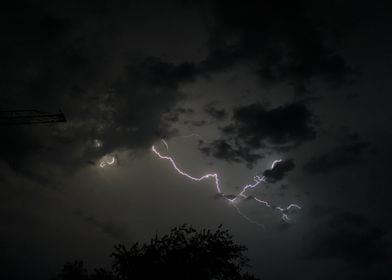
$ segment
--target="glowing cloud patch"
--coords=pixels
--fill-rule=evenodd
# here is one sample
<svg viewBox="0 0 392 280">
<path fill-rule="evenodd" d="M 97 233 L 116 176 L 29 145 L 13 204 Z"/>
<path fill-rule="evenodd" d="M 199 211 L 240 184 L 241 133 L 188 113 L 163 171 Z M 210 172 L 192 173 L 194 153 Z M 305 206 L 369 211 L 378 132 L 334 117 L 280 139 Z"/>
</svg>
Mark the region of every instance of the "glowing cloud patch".
<svg viewBox="0 0 392 280">
<path fill-rule="evenodd" d="M 106 167 L 105 166 L 114 164 L 116 160 L 114 156 L 113 157 L 112 155 L 110 160 L 106 160 L 106 159 L 101 161 L 99 165 L 102 168 Z"/>
<path fill-rule="evenodd" d="M 101 141 L 98 139 L 94 139 L 93 141 L 93 145 L 95 148 L 99 148 L 102 147 L 103 144 L 102 141 Z"/>
</svg>

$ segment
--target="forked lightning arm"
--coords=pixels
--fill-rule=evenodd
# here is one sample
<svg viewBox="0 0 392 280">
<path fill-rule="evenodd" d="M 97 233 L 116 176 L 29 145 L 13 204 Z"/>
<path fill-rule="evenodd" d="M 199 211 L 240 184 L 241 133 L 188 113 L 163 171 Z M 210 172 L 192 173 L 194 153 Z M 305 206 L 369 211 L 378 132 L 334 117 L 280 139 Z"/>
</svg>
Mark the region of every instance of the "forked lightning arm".
<svg viewBox="0 0 392 280">
<path fill-rule="evenodd" d="M 219 179 L 217 174 L 207 174 L 203 176 L 199 177 L 194 177 L 184 172 L 178 168 L 174 160 L 170 157 L 161 155 L 156 149 L 155 146 L 152 146 L 152 151 L 162 159 L 165 159 L 171 162 L 172 165 L 178 173 L 192 180 L 197 181 L 201 181 L 208 178 L 212 177 L 215 179 L 215 183 L 216 187 L 218 193 L 222 193 L 221 192 L 219 185 Z"/>
<path fill-rule="evenodd" d="M 274 206 L 270 205 L 267 201 L 264 201 L 256 197 L 250 197 L 245 194 L 247 189 L 254 188 L 263 182 L 263 183 L 267 182 L 265 176 L 254 176 L 254 183 L 243 186 L 241 191 L 232 199 L 225 197 L 221 190 L 219 183 L 219 179 L 218 174 L 214 173 L 210 173 L 199 177 L 194 177 L 183 171 L 178 167 L 172 157 L 167 156 L 163 155 L 157 150 L 155 146 L 152 146 L 152 150 L 159 158 L 163 159 L 168 160 L 177 172 L 181 175 L 186 177 L 191 180 L 196 181 L 201 181 L 205 179 L 212 178 L 214 179 L 217 193 L 220 194 L 235 207 L 238 213 L 247 220 L 252 223 L 262 226 L 261 224 L 251 219 L 241 212 L 237 205 L 235 203 L 239 198 L 252 199 L 258 203 L 266 207 L 280 212 L 284 221 L 288 221 L 289 219 L 287 213 L 291 208 L 302 209 L 299 205 L 295 204 L 291 204 L 287 207 L 283 208 L 279 206 Z M 271 168 L 274 168 L 275 164 L 283 160 L 275 160 L 272 164 Z M 168 145 L 162 138 L 162 141 L 168 150 Z"/>
</svg>

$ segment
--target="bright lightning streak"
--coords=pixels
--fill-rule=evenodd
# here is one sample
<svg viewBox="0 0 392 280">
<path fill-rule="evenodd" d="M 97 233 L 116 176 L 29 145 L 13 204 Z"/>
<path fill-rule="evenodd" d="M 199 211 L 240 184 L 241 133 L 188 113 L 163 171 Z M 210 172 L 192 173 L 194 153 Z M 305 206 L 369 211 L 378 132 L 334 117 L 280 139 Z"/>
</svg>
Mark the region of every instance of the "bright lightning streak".
<svg viewBox="0 0 392 280">
<path fill-rule="evenodd" d="M 233 204 L 231 205 L 236 209 L 237 213 L 249 222 L 257 225 L 258 226 L 263 227 L 261 228 L 265 229 L 265 226 L 264 225 L 259 223 L 260 222 L 254 221 L 254 220 L 250 218 L 246 215 L 239 209 L 237 205 Z"/>
<path fill-rule="evenodd" d="M 222 195 L 227 201 L 231 202 L 231 205 L 235 207 L 239 215 L 240 215 L 244 218 L 250 222 L 260 226 L 265 227 L 264 226 L 246 216 L 238 207 L 235 203 L 239 198 L 252 199 L 258 203 L 266 207 L 280 212 L 281 216 L 284 221 L 288 221 L 290 220 L 287 213 L 291 208 L 302 209 L 299 205 L 295 204 L 291 204 L 287 207 L 283 208 L 279 206 L 274 206 L 270 205 L 267 201 L 264 201 L 256 197 L 250 197 L 245 194 L 248 189 L 254 188 L 260 184 L 266 182 L 265 176 L 258 176 L 258 175 L 254 177 L 254 183 L 243 186 L 241 191 L 232 199 L 225 197 L 221 190 L 219 183 L 219 179 L 218 174 L 214 173 L 207 174 L 200 177 L 194 177 L 183 171 L 178 167 L 172 157 L 167 156 L 163 155 L 152 145 L 152 150 L 159 158 L 164 159 L 169 161 L 177 172 L 181 175 L 186 177 L 191 180 L 196 181 L 201 181 L 210 178 L 214 178 L 215 184 L 216 189 L 218 194 L 222 194 Z M 273 168 L 278 163 L 282 161 L 281 159 L 273 161 L 271 168 Z M 162 141 L 168 150 L 168 144 L 162 138 Z"/>
<path fill-rule="evenodd" d="M 161 139 L 161 141 L 165 146 L 168 151 L 169 148 L 167 142 L 163 139 Z"/>
<path fill-rule="evenodd" d="M 103 168 L 108 165 L 111 165 L 115 163 L 115 157 L 111 157 L 113 158 L 109 161 L 103 161 L 98 165 L 102 168 Z"/>
<path fill-rule="evenodd" d="M 272 165 L 271 166 L 272 170 L 274 168 L 276 164 L 282 162 L 282 159 L 277 160 L 273 161 Z"/>
<path fill-rule="evenodd" d="M 215 179 L 215 183 L 216 187 L 218 193 L 222 193 L 221 192 L 219 184 L 219 179 L 217 174 L 207 174 L 200 177 L 194 177 L 186 173 L 179 169 L 174 161 L 171 157 L 161 155 L 156 149 L 155 146 L 152 146 L 152 151 L 162 159 L 165 159 L 170 161 L 172 165 L 178 173 L 194 181 L 201 181 L 205 179 L 212 177 Z"/>
</svg>

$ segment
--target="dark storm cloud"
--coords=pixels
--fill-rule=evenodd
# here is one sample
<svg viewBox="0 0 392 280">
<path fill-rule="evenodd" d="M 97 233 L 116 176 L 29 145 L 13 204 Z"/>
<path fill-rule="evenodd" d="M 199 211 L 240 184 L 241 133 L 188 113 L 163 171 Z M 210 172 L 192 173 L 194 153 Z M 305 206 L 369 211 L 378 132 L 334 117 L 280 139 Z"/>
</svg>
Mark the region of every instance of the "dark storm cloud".
<svg viewBox="0 0 392 280">
<path fill-rule="evenodd" d="M 289 229 L 293 226 L 293 224 L 283 221 L 281 221 L 276 227 L 277 230 L 280 231 L 285 231 Z"/>
<path fill-rule="evenodd" d="M 365 267 L 369 267 L 377 263 L 382 262 L 387 260 L 387 254 L 385 241 L 386 231 L 377 227 L 370 225 L 366 218 L 359 214 L 348 212 L 330 214 L 326 220 L 320 223 L 316 229 L 312 232 L 309 238 L 309 251 L 307 257 L 313 259 L 340 259 L 357 268 Z"/>
<path fill-rule="evenodd" d="M 215 158 L 225 160 L 231 163 L 239 163 L 244 161 L 248 164 L 246 165 L 251 168 L 255 162 L 263 157 L 263 156 L 252 152 L 250 148 L 233 145 L 223 139 L 219 139 L 207 144 L 203 142 L 200 143 L 200 149 L 204 154 L 215 157 Z"/>
<path fill-rule="evenodd" d="M 215 141 L 208 145 L 200 149 L 207 154 L 210 154 L 218 158 L 236 162 L 244 161 L 251 165 L 263 156 L 257 153 L 257 149 L 264 148 L 279 150 L 287 150 L 292 149 L 307 141 L 314 139 L 316 135 L 315 128 L 315 118 L 312 113 L 303 102 L 296 102 L 274 108 L 269 110 L 259 103 L 252 104 L 236 108 L 234 111 L 231 124 L 222 128 L 223 139 Z"/>
<path fill-rule="evenodd" d="M 295 166 L 294 161 L 293 159 L 291 159 L 282 161 L 276 163 L 272 169 L 268 169 L 263 172 L 263 174 L 266 178 L 268 182 L 274 183 L 279 181 L 283 179 L 287 172 L 293 170 Z"/>
<path fill-rule="evenodd" d="M 223 128 L 223 132 L 227 135 L 235 137 L 241 140 L 244 144 L 253 148 L 268 147 L 279 149 L 288 149 L 293 148 L 306 141 L 314 139 L 315 135 L 314 121 L 314 116 L 305 105 L 303 102 L 296 102 L 281 106 L 268 110 L 263 105 L 256 103 L 241 107 L 235 108 L 231 124 Z"/>
<path fill-rule="evenodd" d="M 171 134 L 169 123 L 161 117 L 172 108 L 182 96 L 178 89 L 179 84 L 188 81 L 188 71 L 182 72 L 184 65 L 176 66 L 151 57 L 126 65 L 121 77 L 109 82 L 111 85 L 109 90 L 104 90 L 97 88 L 94 94 L 78 89 L 78 96 L 74 96 L 75 92 L 70 89 L 70 93 L 54 86 L 51 92 L 54 96 L 47 94 L 53 101 L 58 100 L 58 104 L 64 104 L 68 120 L 68 123 L 57 126 L 15 127 L 2 128 L 5 136 L 0 139 L 0 151 L 3 159 L 13 166 L 19 168 L 24 164 L 29 156 L 40 156 L 40 161 L 65 164 L 67 162 L 71 168 L 91 160 L 95 160 L 106 154 L 122 148 L 138 150 L 147 148 L 157 139 Z M 90 142 L 94 139 L 99 139 L 104 144 L 99 148 L 94 147 Z M 35 89 L 31 88 L 31 94 L 35 94 Z M 34 170 L 34 166 L 26 166 Z M 160 76 L 165 77 L 161 81 Z"/>
<path fill-rule="evenodd" d="M 355 163 L 360 161 L 364 152 L 369 149 L 370 143 L 357 140 L 350 143 L 342 143 L 336 146 L 330 151 L 320 155 L 312 158 L 309 162 L 305 164 L 304 169 L 309 173 L 328 173 L 333 171 Z"/>
<path fill-rule="evenodd" d="M 3 139 L 2 152 L 6 161 L 16 163 L 32 153 L 59 150 L 58 157 L 65 159 L 79 149 L 85 157 L 82 161 L 95 160 L 104 154 L 120 148 L 144 149 L 159 137 L 170 135 L 169 122 L 178 121 L 179 111 L 164 119 L 162 115 L 169 112 L 182 97 L 178 89 L 182 83 L 193 82 L 197 76 L 223 70 L 239 62 L 256 60 L 257 71 L 264 80 L 272 82 L 286 81 L 300 87 L 314 76 L 336 81 L 342 80 L 347 70 L 342 60 L 325 47 L 313 22 L 298 3 L 258 3 L 249 1 L 239 6 L 230 1 L 214 1 L 211 5 L 216 21 L 211 35 L 209 56 L 200 65 L 189 62 L 174 64 L 153 57 L 130 59 L 131 54 L 116 59 L 118 43 L 115 38 L 118 32 L 112 14 L 123 9 L 125 4 L 113 5 L 109 12 L 104 1 L 96 2 L 93 8 L 84 5 L 75 12 L 72 5 L 65 5 L 61 13 L 49 5 L 27 1 L 22 4 L 11 4 L 2 11 L 2 35 L 4 40 L 0 54 L 2 63 L 0 88 L 2 92 L 2 107 L 7 108 L 31 107 L 48 110 L 61 107 L 70 122 L 59 129 L 41 129 L 33 132 L 23 129 L 5 129 L 10 139 L 31 139 L 30 143 L 36 143 L 29 149 L 26 145 L 11 158 L 8 152 L 23 146 Z M 203 150 L 217 157 L 237 162 L 244 161 L 251 165 L 262 156 L 251 151 L 269 142 L 280 146 L 290 138 L 299 144 L 302 140 L 291 132 L 286 136 L 279 132 L 280 128 L 273 131 L 274 123 L 273 113 L 265 110 L 264 117 L 271 117 L 271 126 L 266 123 L 256 129 L 266 130 L 267 137 L 250 137 L 252 126 L 246 124 L 248 112 L 261 115 L 263 110 L 258 104 L 236 109 L 233 125 L 225 128 L 224 134 L 229 137 L 239 137 L 241 144 L 220 140 Z M 227 116 L 226 110 L 207 105 L 206 112 L 215 119 L 222 120 Z M 92 138 L 102 139 L 104 146 L 100 149 L 93 149 L 85 145 Z M 192 121 L 192 125 L 201 126 L 205 124 L 204 120 Z M 288 125 L 281 128 L 287 132 Z"/>
<path fill-rule="evenodd" d="M 155 58 L 148 58 L 139 63 L 126 65 L 124 78 L 114 86 L 115 93 L 112 105 L 115 111 L 113 115 L 113 123 L 111 127 L 111 133 L 107 133 L 103 139 L 112 144 L 115 149 L 117 146 L 131 148 L 148 148 L 154 140 L 170 134 L 169 123 L 163 121 L 163 115 L 171 109 L 182 96 L 178 88 L 180 84 L 192 81 L 195 75 L 193 67 L 186 63 L 178 65 L 167 63 Z"/>
<path fill-rule="evenodd" d="M 192 127 L 200 127 L 205 125 L 206 123 L 207 125 L 207 121 L 203 120 L 187 120 L 183 121 L 183 124 L 188 125 L 190 125 Z"/>
<path fill-rule="evenodd" d="M 214 0 L 216 1 L 205 1 L 204 6 L 211 10 L 215 20 L 211 23 L 210 53 L 201 66 L 204 72 L 219 72 L 240 63 L 246 63 L 252 65 L 264 84 L 270 84 L 285 83 L 293 85 L 297 90 L 304 91 L 313 78 L 321 79 L 333 85 L 338 85 L 345 81 L 350 70 L 341 56 L 328 47 L 320 31 L 329 26 L 321 24 L 320 19 L 311 18 L 312 13 L 305 1 L 288 1 L 284 0 L 274 1 L 242 1 L 240 5 L 235 1 Z"/>
<path fill-rule="evenodd" d="M 160 137 L 170 135 L 170 119 L 165 119 L 164 115 L 172 110 L 183 96 L 179 89 L 180 84 L 192 82 L 198 73 L 193 63 L 182 63 L 174 64 L 155 57 L 141 54 L 135 55 L 131 52 L 118 56 L 118 38 L 122 29 L 117 27 L 111 13 L 122 6 L 113 6 L 110 12 L 102 9 L 103 2 L 96 3 L 95 9 L 80 7 L 75 11 L 73 5 L 65 5 L 62 12 L 48 5 L 27 1 L 23 3 L 9 5 L 2 10 L 1 31 L 3 42 L 0 53 L 2 64 L 0 71 L 1 109 L 40 109 L 46 111 L 56 111 L 60 106 L 66 115 L 68 122 L 60 125 L 25 127 L 3 127 L 0 142 L 0 154 L 3 160 L 18 169 L 35 169 L 32 164 L 33 157 L 39 157 L 40 162 L 64 165 L 71 168 L 93 161 L 106 154 L 118 149 L 142 150 L 149 147 L 151 143 Z M 96 148 L 91 145 L 92 139 L 99 139 L 103 144 L 101 148 Z M 177 110 L 173 115 L 189 113 L 189 110 Z"/>
<path fill-rule="evenodd" d="M 167 121 L 171 122 L 175 122 L 179 121 L 181 115 L 189 116 L 192 115 L 195 113 L 193 109 L 189 108 L 184 108 L 180 107 L 172 110 L 165 114 L 164 115 L 164 119 Z"/>
<path fill-rule="evenodd" d="M 224 120 L 227 116 L 227 113 L 225 109 L 223 108 L 218 108 L 218 106 L 217 102 L 211 102 L 204 107 L 204 111 L 210 116 L 214 119 L 220 121 Z"/>
</svg>

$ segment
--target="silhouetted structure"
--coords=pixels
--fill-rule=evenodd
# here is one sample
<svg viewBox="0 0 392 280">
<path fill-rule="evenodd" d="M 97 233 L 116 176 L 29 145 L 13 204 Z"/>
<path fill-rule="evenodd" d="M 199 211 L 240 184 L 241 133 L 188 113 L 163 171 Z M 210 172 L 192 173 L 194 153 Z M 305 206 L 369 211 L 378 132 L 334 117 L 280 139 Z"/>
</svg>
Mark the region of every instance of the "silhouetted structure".
<svg viewBox="0 0 392 280">
<path fill-rule="evenodd" d="M 249 259 L 243 254 L 248 248 L 235 244 L 231 235 L 220 227 L 214 232 L 207 230 L 197 231 L 190 226 L 184 225 L 173 229 L 170 233 L 160 238 L 156 236 L 150 242 L 140 246 L 137 242 L 129 249 L 122 245 L 115 246 L 115 251 L 112 255 L 113 259 L 111 270 L 97 269 L 90 276 L 81 261 L 69 262 L 65 264 L 57 280 L 135 280 L 156 279 L 189 280 L 258 280 L 253 276 L 243 272 L 243 268 L 249 266 Z"/>
<path fill-rule="evenodd" d="M 66 122 L 66 119 L 63 113 L 60 111 L 56 113 L 45 112 L 37 110 L 7 110 L 5 111 L 0 111 L 0 125 L 19 125 L 40 124 L 51 123 Z"/>
</svg>

